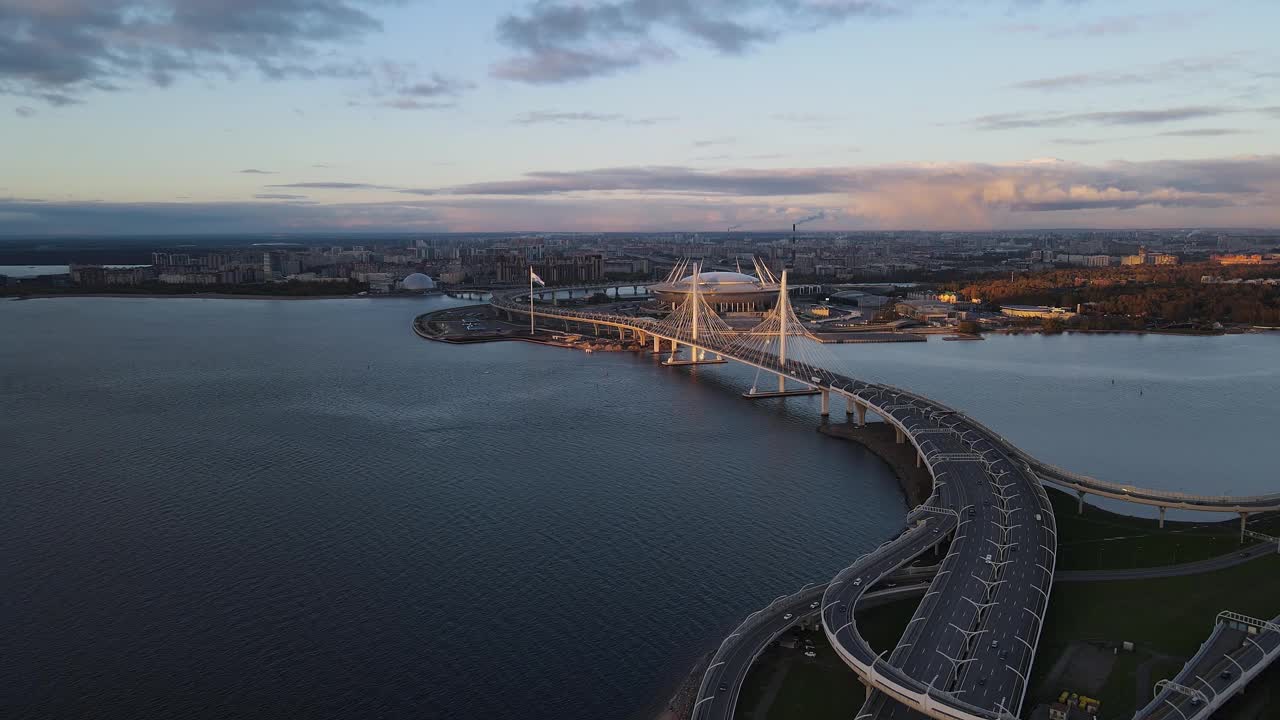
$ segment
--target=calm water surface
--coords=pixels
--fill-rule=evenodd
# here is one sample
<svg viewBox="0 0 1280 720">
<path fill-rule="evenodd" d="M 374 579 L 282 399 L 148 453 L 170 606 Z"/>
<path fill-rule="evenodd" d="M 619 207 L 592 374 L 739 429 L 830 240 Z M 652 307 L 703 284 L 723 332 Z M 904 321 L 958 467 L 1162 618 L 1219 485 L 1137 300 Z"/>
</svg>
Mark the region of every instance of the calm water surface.
<svg viewBox="0 0 1280 720">
<path fill-rule="evenodd" d="M 277 301 L 76 299 L 0 302 L 0 635 L 0 713 L 7 717 L 184 718 L 643 718 L 651 715 L 696 656 L 717 644 L 727 628 L 776 595 L 830 575 L 901 527 L 904 501 L 887 468 L 859 448 L 815 434 L 816 399 L 748 403 L 738 397 L 753 373 L 734 366 L 664 369 L 645 356 L 579 353 L 520 344 L 455 347 L 421 341 L 408 330 L 414 315 L 452 300 Z M 833 347 L 855 373 L 904 385 L 964 408 L 1046 459 L 1106 477 L 1172 488 L 1243 492 L 1270 488 L 1262 453 L 1280 390 L 1280 337 L 1068 336 L 995 338 L 982 342 Z"/>
</svg>

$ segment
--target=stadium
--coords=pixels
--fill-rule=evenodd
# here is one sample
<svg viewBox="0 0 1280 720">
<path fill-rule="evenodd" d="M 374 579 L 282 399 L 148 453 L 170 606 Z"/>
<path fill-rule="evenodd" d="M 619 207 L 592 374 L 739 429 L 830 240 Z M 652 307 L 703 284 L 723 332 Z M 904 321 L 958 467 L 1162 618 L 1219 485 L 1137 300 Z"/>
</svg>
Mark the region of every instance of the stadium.
<svg viewBox="0 0 1280 720">
<path fill-rule="evenodd" d="M 779 287 L 778 279 L 761 262 L 753 261 L 757 275 L 753 276 L 739 272 L 725 271 L 700 272 L 696 274 L 699 294 L 713 310 L 720 314 L 729 313 L 757 313 L 766 311 L 776 303 Z M 675 266 L 672 271 L 663 282 L 649 286 L 659 303 L 668 308 L 677 307 L 693 290 L 694 276 L 687 261 Z"/>
</svg>

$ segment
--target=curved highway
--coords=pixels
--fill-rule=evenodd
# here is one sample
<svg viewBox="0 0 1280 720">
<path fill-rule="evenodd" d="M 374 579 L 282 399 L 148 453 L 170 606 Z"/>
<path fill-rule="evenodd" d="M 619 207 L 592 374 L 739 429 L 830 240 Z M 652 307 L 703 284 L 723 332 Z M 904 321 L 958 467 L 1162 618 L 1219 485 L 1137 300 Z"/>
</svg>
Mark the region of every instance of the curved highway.
<svg viewBox="0 0 1280 720">
<path fill-rule="evenodd" d="M 651 336 L 689 347 L 694 354 L 705 351 L 808 385 L 823 394 L 824 408 L 829 394 L 843 395 L 863 413 L 870 410 L 897 429 L 898 441 L 912 443 L 935 483 L 931 499 L 908 514 L 906 530 L 842 571 L 824 590 L 819 606 L 824 630 L 833 648 L 873 691 L 858 718 L 922 714 L 941 720 L 993 720 L 1020 713 L 1054 579 L 1057 533 L 1052 507 L 1040 481 L 1044 479 L 1096 494 L 1116 493 L 1133 502 L 1190 509 L 1247 512 L 1280 507 L 1280 495 L 1245 498 L 1212 498 L 1120 486 L 1066 473 L 1032 458 L 987 427 L 938 402 L 891 386 L 869 383 L 744 344 L 698 338 L 696 320 L 690 337 L 652 320 L 607 313 L 527 305 L 529 293 L 495 294 L 490 302 L 503 312 L 615 327 L 643 339 Z M 947 552 L 898 645 L 887 657 L 878 656 L 858 631 L 853 615 L 872 587 L 930 549 L 945 546 Z M 711 706 L 719 693 L 736 699 L 741 677 L 715 695 L 706 692 L 716 666 L 712 663 L 698 701 Z M 748 618 L 753 633 L 782 633 L 791 625 L 755 624 Z"/>
</svg>

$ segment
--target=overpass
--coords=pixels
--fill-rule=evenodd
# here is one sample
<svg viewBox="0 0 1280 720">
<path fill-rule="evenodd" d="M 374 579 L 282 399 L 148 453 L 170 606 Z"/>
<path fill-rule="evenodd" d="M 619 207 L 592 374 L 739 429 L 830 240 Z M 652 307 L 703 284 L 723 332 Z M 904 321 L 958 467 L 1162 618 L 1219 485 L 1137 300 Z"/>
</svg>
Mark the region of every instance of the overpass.
<svg viewBox="0 0 1280 720">
<path fill-rule="evenodd" d="M 776 397 L 797 393 L 821 395 L 821 415 L 829 416 L 832 397 L 846 399 L 846 412 L 863 424 L 869 410 L 894 427 L 898 443 L 910 442 L 934 482 L 931 498 L 908 514 L 904 532 L 854 562 L 827 585 L 818 606 L 823 629 L 834 649 L 872 691 L 858 719 L 921 714 L 940 720 L 1001 720 L 1020 713 L 1053 583 L 1057 543 L 1056 521 L 1042 482 L 1073 483 L 1078 492 L 1113 493 L 1119 488 L 1122 499 L 1155 506 L 1244 513 L 1280 507 L 1280 495 L 1251 498 L 1203 498 L 1122 486 L 1056 472 L 1016 448 L 1003 437 L 960 412 L 932 400 L 891 386 L 861 381 L 832 369 L 837 366 L 791 310 L 784 272 L 776 305 L 757 327 L 739 333 L 729 328 L 699 295 L 695 269 L 694 292 L 662 321 L 620 314 L 537 304 L 528 291 L 494 295 L 490 301 L 499 312 L 580 326 L 608 327 L 652 345 L 656 354 L 669 347 L 668 365 L 735 361 L 777 378 L 777 391 L 759 392 L 755 386 L 746 397 Z M 875 653 L 858 631 L 853 613 L 870 598 L 869 589 L 935 547 L 946 553 L 904 635 L 888 657 Z M 716 706 L 714 694 L 701 698 L 695 717 Z"/>
<path fill-rule="evenodd" d="M 1153 699 L 1135 714 L 1134 720 L 1200 720 L 1207 717 L 1237 694 L 1280 655 L 1280 616 L 1270 620 L 1261 620 L 1225 610 L 1217 616 L 1213 630 L 1197 652 L 1173 679 L 1162 680 L 1155 685 Z"/>
</svg>

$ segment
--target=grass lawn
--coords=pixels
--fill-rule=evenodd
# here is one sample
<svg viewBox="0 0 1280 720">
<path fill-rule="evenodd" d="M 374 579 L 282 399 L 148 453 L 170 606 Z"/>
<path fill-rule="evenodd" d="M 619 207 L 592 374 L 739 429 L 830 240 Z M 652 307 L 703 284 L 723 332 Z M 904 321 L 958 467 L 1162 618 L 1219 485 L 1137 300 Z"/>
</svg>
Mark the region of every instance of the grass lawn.
<svg viewBox="0 0 1280 720">
<path fill-rule="evenodd" d="M 813 640 L 817 658 L 805 658 L 800 649 L 788 650 L 775 645 L 767 649 L 747 676 L 735 715 L 750 720 L 788 720 L 829 718 L 847 720 L 855 715 L 865 699 L 864 689 L 857 677 L 829 646 L 823 633 L 818 631 L 803 634 Z M 858 614 L 859 629 L 877 651 L 893 649 L 919 603 L 917 598 L 873 608 Z M 772 703 L 763 713 L 755 712 L 762 698 L 771 691 L 775 692 Z"/>
<path fill-rule="evenodd" d="M 1072 641 L 1134 642 L 1139 652 L 1133 654 L 1121 653 L 1099 699 L 1103 701 L 1102 715 L 1125 717 L 1132 714 L 1136 700 L 1135 672 L 1137 664 L 1153 654 L 1173 656 L 1176 662 L 1158 660 L 1151 666 L 1150 683 L 1173 676 L 1208 635 L 1217 612 L 1228 609 L 1259 617 L 1273 617 L 1280 612 L 1280 555 L 1264 557 L 1237 567 L 1195 576 L 1128 581 L 1055 585 L 1033 673 L 1032 686 L 1036 690 L 1027 702 L 1050 702 L 1063 688 L 1044 686 L 1045 675 Z"/>
<path fill-rule="evenodd" d="M 1168 522 L 1162 530 L 1156 519 L 1132 517 L 1115 513 L 1086 504 L 1083 515 L 1079 513 L 1076 498 L 1062 491 L 1047 487 L 1057 520 L 1060 538 L 1057 565 L 1058 570 L 1081 570 L 1153 567 L 1197 561 L 1232 552 L 1241 547 L 1237 520 L 1206 522 Z M 1250 522 L 1250 527 L 1261 532 L 1274 531 L 1280 520 L 1273 513 Z M 1255 543 L 1253 539 L 1246 539 L 1246 544 Z"/>
<path fill-rule="evenodd" d="M 1228 609 L 1268 619 L 1280 613 L 1280 555 L 1272 555 L 1229 569 L 1188 577 L 1055 585 L 1040 642 L 1024 716 L 1040 702 L 1052 701 L 1063 688 L 1044 687 L 1045 676 L 1072 641 L 1135 642 L 1137 652 L 1120 654 L 1099 694 L 1103 717 L 1129 717 L 1150 692 L 1150 683 L 1173 676 L 1207 636 L 1218 611 Z M 1087 505 L 1080 516 L 1074 496 L 1050 489 L 1061 536 L 1058 569 L 1100 569 L 1155 566 L 1199 560 L 1239 549 L 1237 521 L 1207 523 L 1169 522 L 1161 530 L 1156 520 L 1121 515 Z M 768 649 L 748 676 L 736 713 L 751 720 L 849 720 L 864 702 L 864 687 L 818 633 L 811 633 L 818 657 L 805 659 L 800 650 Z M 1246 694 L 1223 709 L 1226 720 L 1280 720 L 1280 668 L 1279 664 L 1255 681 Z M 859 628 L 876 651 L 892 650 L 919 602 L 910 599 L 859 613 Z M 1280 535 L 1280 514 L 1269 514 L 1250 521 L 1251 529 Z M 1147 686 L 1140 691 L 1137 681 L 1141 664 L 1147 663 Z M 759 707 L 767 695 L 773 698 L 767 709 Z"/>
</svg>

